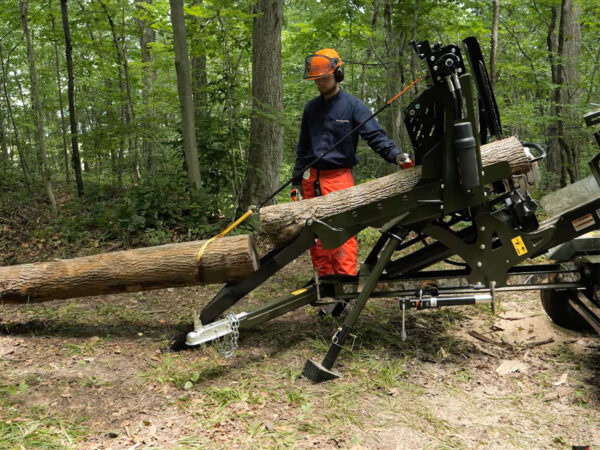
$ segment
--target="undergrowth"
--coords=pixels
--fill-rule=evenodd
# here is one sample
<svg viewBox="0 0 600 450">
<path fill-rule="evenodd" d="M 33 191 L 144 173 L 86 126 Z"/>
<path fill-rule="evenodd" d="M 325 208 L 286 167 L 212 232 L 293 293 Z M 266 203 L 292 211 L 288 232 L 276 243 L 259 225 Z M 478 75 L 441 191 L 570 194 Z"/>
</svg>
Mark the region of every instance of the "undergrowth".
<svg viewBox="0 0 600 450">
<path fill-rule="evenodd" d="M 104 182 L 86 182 L 84 197 L 78 198 L 72 186 L 55 182 L 54 189 L 58 205 L 58 215 L 53 218 L 48 202 L 41 189 L 29 192 L 22 186 L 15 182 L 0 189 L 0 265 L 10 265 L 47 259 L 52 257 L 65 258 L 133 247 L 158 245 L 171 242 L 187 241 L 212 236 L 222 229 L 233 217 L 234 206 L 230 196 L 216 196 L 205 193 L 193 194 L 189 191 L 188 182 L 180 173 L 165 169 L 138 183 L 129 183 L 127 188 Z M 233 232 L 247 232 L 243 226 Z"/>
</svg>

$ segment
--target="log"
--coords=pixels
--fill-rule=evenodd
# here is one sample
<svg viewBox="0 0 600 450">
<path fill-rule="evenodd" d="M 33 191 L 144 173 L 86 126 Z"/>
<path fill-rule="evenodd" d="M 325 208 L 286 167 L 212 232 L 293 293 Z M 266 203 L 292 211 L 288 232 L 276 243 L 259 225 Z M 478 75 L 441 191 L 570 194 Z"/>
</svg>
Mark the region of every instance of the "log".
<svg viewBox="0 0 600 450">
<path fill-rule="evenodd" d="M 260 210 L 260 231 L 263 237 L 267 238 L 276 246 L 288 243 L 300 233 L 307 219 L 311 218 L 322 219 L 373 202 L 385 199 L 404 192 L 410 191 L 421 180 L 421 167 L 417 167 L 396 172 L 387 176 L 380 178 L 320 197 L 299 202 L 291 202 L 265 207 Z M 481 151 L 482 163 L 484 167 L 500 161 L 508 162 L 514 175 L 525 173 L 530 170 L 530 159 L 525 152 L 523 146 L 516 137 L 510 137 L 482 146 Z"/>
<path fill-rule="evenodd" d="M 253 238 L 247 235 L 220 238 L 208 245 L 200 261 L 196 263 L 196 256 L 204 241 L 197 241 L 142 248 L 49 262 L 0 267 L 0 303 L 27 303 L 86 296 L 127 292 L 202 284 L 223 283 L 242 279 L 257 269 L 259 264 Z"/>
</svg>

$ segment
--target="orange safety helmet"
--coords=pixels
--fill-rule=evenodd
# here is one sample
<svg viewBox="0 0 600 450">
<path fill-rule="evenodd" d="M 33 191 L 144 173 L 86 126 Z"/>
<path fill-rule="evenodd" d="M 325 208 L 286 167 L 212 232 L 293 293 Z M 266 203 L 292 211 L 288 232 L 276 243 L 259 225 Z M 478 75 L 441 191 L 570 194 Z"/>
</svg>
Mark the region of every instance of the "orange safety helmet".
<svg viewBox="0 0 600 450">
<path fill-rule="evenodd" d="M 343 62 L 336 50 L 330 48 L 326 48 L 318 51 L 314 54 L 308 56 L 305 60 L 305 64 L 304 79 L 311 81 L 333 74 L 337 82 L 341 82 L 344 77 L 342 66 Z"/>
</svg>

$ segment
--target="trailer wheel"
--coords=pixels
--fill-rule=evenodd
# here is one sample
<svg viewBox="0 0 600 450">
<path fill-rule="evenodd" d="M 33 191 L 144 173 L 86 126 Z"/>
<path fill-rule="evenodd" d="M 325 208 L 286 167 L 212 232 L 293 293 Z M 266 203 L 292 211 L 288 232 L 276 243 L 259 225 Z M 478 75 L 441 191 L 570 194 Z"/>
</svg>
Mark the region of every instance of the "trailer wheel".
<svg viewBox="0 0 600 450">
<path fill-rule="evenodd" d="M 568 302 L 568 291 L 562 290 L 547 289 L 540 292 L 542 306 L 547 314 L 555 324 L 568 329 L 576 331 L 587 331 L 591 330 L 590 326 L 585 320 Z"/>
</svg>

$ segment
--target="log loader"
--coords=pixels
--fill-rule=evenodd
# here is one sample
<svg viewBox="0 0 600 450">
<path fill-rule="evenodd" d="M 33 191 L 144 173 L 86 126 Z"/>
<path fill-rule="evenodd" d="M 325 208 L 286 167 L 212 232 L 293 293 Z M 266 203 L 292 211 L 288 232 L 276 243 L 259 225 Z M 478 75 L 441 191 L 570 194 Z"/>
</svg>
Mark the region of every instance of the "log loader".
<svg viewBox="0 0 600 450">
<path fill-rule="evenodd" d="M 307 360 L 303 375 L 316 383 L 341 376 L 332 366 L 353 335 L 360 314 L 369 298 L 396 298 L 402 315 L 402 337 L 406 336 L 404 316 L 407 310 L 487 303 L 495 307 L 497 294 L 506 291 L 540 290 L 544 309 L 557 324 L 578 327 L 585 323 L 600 333 L 600 236 L 586 234 L 600 227 L 600 153 L 589 162 L 592 176 L 535 201 L 528 191 L 536 183 L 537 163 L 547 155 L 539 145 L 526 143 L 522 144 L 532 153 L 529 173 L 514 177 L 507 161 L 486 165 L 482 164 L 481 147 L 489 139 L 503 138 L 500 116 L 477 39 L 471 37 L 464 40 L 461 46 L 412 42 L 414 49 L 426 67 L 428 85 L 405 109 L 405 124 L 421 175 L 420 181 L 411 190 L 387 198 L 365 203 L 342 213 L 306 220 L 299 234 L 290 242 L 276 248 L 261 258 L 259 269 L 244 279 L 226 284 L 195 318 L 193 330 L 173 341 L 172 348 L 192 347 L 214 340 L 226 340 L 229 354 L 235 350 L 240 330 L 255 326 L 305 305 L 329 305 L 327 312 L 343 319 L 331 338 L 329 349 L 321 362 Z M 320 239 L 324 248 L 335 248 L 366 227 L 378 228 L 380 236 L 355 276 L 317 276 L 296 290 L 252 311 L 225 314 L 227 310 L 283 267 L 298 257 Z M 556 263 L 532 264 L 526 262 L 551 250 Z M 585 116 L 587 126 L 598 125 L 599 111 Z M 543 221 L 538 220 L 540 203 L 551 217 Z M 445 261 L 452 263 L 454 268 L 435 268 Z M 433 284 L 421 282 L 435 279 Z M 600 147 L 600 135 L 595 134 Z"/>
</svg>

